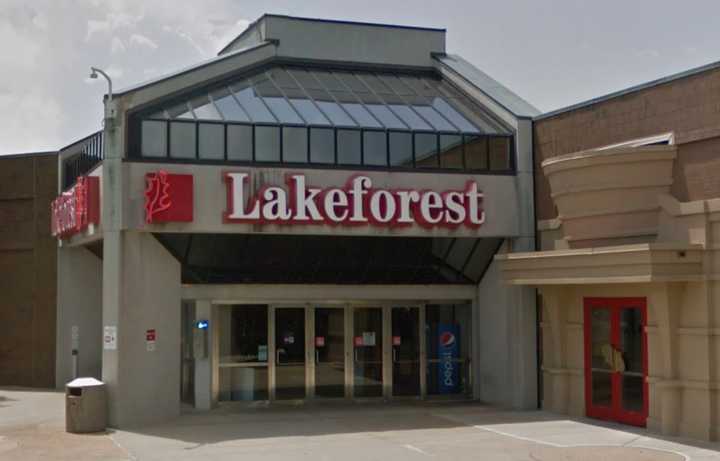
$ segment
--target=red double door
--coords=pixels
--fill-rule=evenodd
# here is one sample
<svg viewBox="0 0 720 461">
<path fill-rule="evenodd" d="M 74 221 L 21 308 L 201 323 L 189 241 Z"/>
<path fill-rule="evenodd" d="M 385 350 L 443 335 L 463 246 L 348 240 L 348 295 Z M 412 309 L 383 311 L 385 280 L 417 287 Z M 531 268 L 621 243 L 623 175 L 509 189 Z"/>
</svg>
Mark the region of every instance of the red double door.
<svg viewBox="0 0 720 461">
<path fill-rule="evenodd" d="M 587 416 L 639 426 L 645 426 L 648 413 L 647 360 L 647 342 L 645 328 L 647 324 L 647 311 L 645 298 L 585 298 L 584 303 L 585 373 L 585 392 Z"/>
</svg>

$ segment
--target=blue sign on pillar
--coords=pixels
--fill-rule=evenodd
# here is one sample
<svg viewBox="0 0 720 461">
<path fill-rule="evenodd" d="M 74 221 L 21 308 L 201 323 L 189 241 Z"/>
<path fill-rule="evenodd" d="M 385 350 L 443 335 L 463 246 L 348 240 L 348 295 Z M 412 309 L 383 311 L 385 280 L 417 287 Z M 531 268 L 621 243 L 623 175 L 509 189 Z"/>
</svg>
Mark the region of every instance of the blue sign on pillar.
<svg viewBox="0 0 720 461">
<path fill-rule="evenodd" d="M 446 394 L 458 393 L 460 389 L 459 377 L 459 363 L 455 360 L 459 358 L 459 326 L 454 324 L 439 324 L 438 329 L 438 348 L 439 368 L 438 372 L 439 378 L 439 393 Z"/>
</svg>

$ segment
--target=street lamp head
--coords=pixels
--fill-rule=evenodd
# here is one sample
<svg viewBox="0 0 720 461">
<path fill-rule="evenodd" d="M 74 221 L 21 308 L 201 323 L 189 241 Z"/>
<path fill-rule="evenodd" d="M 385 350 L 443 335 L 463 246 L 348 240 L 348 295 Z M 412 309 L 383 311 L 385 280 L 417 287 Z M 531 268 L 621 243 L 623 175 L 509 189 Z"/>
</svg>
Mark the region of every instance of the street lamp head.
<svg viewBox="0 0 720 461">
<path fill-rule="evenodd" d="M 98 77 L 98 76 L 97 72 L 93 69 L 91 69 L 91 72 L 89 77 L 92 79 L 97 79 Z"/>
</svg>

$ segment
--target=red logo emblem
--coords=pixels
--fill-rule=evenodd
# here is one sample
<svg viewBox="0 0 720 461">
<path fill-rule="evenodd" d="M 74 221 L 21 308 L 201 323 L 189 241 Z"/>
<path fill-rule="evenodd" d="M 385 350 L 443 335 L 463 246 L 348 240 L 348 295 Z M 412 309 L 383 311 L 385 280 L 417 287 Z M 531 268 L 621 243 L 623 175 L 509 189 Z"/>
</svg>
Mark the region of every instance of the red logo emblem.
<svg viewBox="0 0 720 461">
<path fill-rule="evenodd" d="M 453 333 L 449 332 L 445 332 L 441 334 L 440 338 L 440 342 L 441 346 L 445 347 L 449 347 L 455 343 L 455 336 Z"/>
<path fill-rule="evenodd" d="M 147 173 L 145 177 L 146 181 L 145 196 L 145 219 L 147 223 L 174 222 L 191 222 L 193 218 L 193 175 L 172 174 L 161 170 L 155 173 Z"/>
</svg>

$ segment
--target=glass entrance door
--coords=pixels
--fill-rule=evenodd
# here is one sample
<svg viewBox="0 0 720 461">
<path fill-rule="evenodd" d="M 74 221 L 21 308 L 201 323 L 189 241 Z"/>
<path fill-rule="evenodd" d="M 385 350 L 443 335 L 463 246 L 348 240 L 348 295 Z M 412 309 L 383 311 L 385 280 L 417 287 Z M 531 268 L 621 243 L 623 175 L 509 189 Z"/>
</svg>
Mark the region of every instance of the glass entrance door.
<svg viewBox="0 0 720 461">
<path fill-rule="evenodd" d="M 305 308 L 288 307 L 288 308 L 275 308 L 275 399 L 301 399 L 306 397 L 305 324 Z"/>
<path fill-rule="evenodd" d="M 615 421 L 638 426 L 645 426 L 648 412 L 647 369 L 647 345 L 644 327 L 646 323 L 646 302 L 644 298 L 585 298 L 585 360 L 586 404 L 588 416 Z"/>
<path fill-rule="evenodd" d="M 315 307 L 314 312 L 315 381 L 315 396 L 323 398 L 330 397 L 344 397 L 345 393 L 345 308 L 327 308 Z"/>
<path fill-rule="evenodd" d="M 383 309 L 378 307 L 358 307 L 353 309 L 353 369 L 354 373 L 353 384 L 353 396 L 358 397 L 383 397 Z"/>
<path fill-rule="evenodd" d="M 393 307 L 391 316 L 392 322 L 392 391 L 393 396 L 420 396 L 420 316 L 418 307 Z"/>
</svg>

